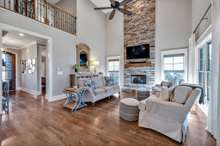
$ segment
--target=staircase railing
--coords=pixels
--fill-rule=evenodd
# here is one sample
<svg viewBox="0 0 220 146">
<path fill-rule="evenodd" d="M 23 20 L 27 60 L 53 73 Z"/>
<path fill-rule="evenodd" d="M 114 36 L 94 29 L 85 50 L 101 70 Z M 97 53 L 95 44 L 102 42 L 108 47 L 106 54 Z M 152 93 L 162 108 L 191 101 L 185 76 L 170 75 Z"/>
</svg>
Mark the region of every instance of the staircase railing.
<svg viewBox="0 0 220 146">
<path fill-rule="evenodd" d="M 46 0 L 0 0 L 0 7 L 7 9 L 12 11 L 30 18 L 48 25 L 64 31 L 72 34 L 76 34 L 76 17 L 55 5 L 51 4 Z"/>
</svg>

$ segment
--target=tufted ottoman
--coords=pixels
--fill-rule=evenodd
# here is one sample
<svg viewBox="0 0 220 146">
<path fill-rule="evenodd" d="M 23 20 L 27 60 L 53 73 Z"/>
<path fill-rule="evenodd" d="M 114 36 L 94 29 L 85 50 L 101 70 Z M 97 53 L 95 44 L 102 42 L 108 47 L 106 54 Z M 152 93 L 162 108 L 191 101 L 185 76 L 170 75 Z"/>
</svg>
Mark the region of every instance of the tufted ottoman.
<svg viewBox="0 0 220 146">
<path fill-rule="evenodd" d="M 121 100 L 120 103 L 120 117 L 125 120 L 130 121 L 137 121 L 138 119 L 139 111 L 138 104 L 139 106 L 139 101 L 133 98 L 125 98 Z"/>
</svg>

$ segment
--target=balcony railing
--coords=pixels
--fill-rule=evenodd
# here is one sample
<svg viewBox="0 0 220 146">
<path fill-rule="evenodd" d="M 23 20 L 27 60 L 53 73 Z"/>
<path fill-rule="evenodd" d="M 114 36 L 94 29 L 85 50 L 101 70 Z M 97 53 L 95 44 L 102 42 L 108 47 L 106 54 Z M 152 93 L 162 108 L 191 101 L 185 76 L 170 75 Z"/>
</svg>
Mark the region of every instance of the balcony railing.
<svg viewBox="0 0 220 146">
<path fill-rule="evenodd" d="M 62 9 L 55 5 L 48 3 L 48 1 L 46 0 L 0 0 L 0 7 L 13 11 L 17 13 L 25 16 L 43 23 L 56 28 L 72 34 L 76 34 L 76 17 Z"/>
</svg>

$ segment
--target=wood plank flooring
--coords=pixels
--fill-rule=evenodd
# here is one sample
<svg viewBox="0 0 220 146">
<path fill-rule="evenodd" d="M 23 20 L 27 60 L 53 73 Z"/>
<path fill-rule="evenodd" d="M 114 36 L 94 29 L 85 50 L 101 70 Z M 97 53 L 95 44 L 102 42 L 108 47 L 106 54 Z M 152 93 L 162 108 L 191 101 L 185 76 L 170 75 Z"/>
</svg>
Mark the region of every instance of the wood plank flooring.
<svg viewBox="0 0 220 146">
<path fill-rule="evenodd" d="M 47 103 L 43 98 L 35 99 L 23 92 L 19 92 L 11 97 L 10 116 L 3 115 L 2 118 L 0 133 L 0 138 L 1 146 L 216 146 L 215 141 L 206 131 L 206 121 L 202 113 L 196 108 L 191 112 L 189 129 L 186 141 L 184 144 L 179 144 L 168 138 L 154 131 L 142 128 L 139 128 L 137 122 L 128 122 L 119 118 L 119 99 L 115 98 L 107 99 L 97 103 L 95 106 L 90 105 L 87 107 L 75 113 L 72 113 L 68 110 L 63 108 L 63 101 L 52 103 Z M 132 96 L 123 93 L 122 98 Z"/>
</svg>

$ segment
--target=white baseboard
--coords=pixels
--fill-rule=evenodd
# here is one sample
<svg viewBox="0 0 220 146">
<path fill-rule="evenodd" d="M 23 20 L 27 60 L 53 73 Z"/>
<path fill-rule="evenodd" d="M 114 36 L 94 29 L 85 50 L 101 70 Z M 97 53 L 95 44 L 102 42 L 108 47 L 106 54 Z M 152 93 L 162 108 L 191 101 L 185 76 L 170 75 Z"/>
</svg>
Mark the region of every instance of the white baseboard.
<svg viewBox="0 0 220 146">
<path fill-rule="evenodd" d="M 21 87 L 17 87 L 17 90 L 21 90 L 22 91 L 30 94 L 34 96 L 35 98 L 41 94 L 41 92 L 39 91 L 29 89 Z"/>
<path fill-rule="evenodd" d="M 66 95 L 65 94 L 61 94 L 61 95 L 54 96 L 52 97 L 48 97 L 48 102 L 53 102 L 61 100 L 66 99 Z"/>
<path fill-rule="evenodd" d="M 21 89 L 21 87 L 16 87 L 16 90 L 20 91 Z"/>
</svg>

